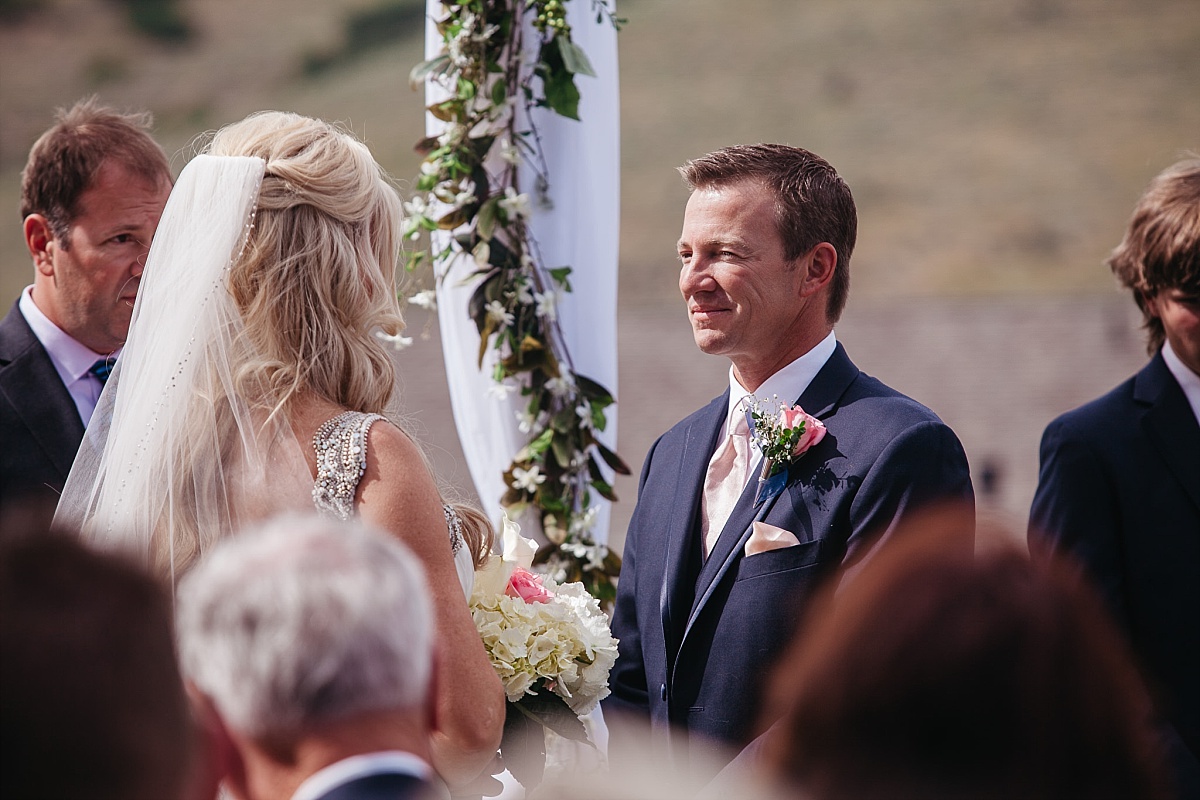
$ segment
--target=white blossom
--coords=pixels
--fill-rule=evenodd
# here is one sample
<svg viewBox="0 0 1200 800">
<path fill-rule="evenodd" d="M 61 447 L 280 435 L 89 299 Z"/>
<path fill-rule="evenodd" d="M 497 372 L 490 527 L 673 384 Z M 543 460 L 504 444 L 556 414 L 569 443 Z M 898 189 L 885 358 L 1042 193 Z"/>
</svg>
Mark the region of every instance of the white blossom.
<svg viewBox="0 0 1200 800">
<path fill-rule="evenodd" d="M 522 277 L 515 282 L 516 292 L 515 297 L 518 303 L 522 305 L 531 305 L 535 302 L 534 298 L 534 294 L 527 279 Z"/>
<path fill-rule="evenodd" d="M 507 138 L 502 138 L 499 144 L 499 155 L 501 159 L 508 164 L 517 165 L 521 159 L 519 149 Z"/>
<path fill-rule="evenodd" d="M 527 218 L 529 214 L 529 198 L 527 194 L 519 193 L 511 186 L 505 187 L 505 197 L 499 201 L 499 205 L 511 219 Z"/>
<path fill-rule="evenodd" d="M 489 318 L 505 326 L 512 325 L 515 318 L 513 314 L 498 300 L 493 300 L 487 304 L 486 309 Z"/>
<path fill-rule="evenodd" d="M 589 403 L 585 400 L 580 403 L 576 408 L 576 413 L 580 420 L 581 427 L 586 428 L 592 427 L 592 411 Z"/>
<path fill-rule="evenodd" d="M 376 338 L 389 345 L 398 352 L 407 348 L 413 344 L 413 339 L 410 337 L 405 337 L 399 334 L 393 335 L 378 329 L 375 333 Z"/>
<path fill-rule="evenodd" d="M 549 321 L 553 321 L 556 319 L 558 298 L 554 292 L 546 292 L 544 293 L 535 293 L 534 298 L 537 304 L 536 311 L 537 315 Z"/>
<path fill-rule="evenodd" d="M 426 289 L 415 294 L 408 299 L 408 303 L 416 307 L 432 311 L 437 309 L 436 291 L 432 289 Z"/>
<path fill-rule="evenodd" d="M 541 474 L 539 466 L 534 464 L 527 470 L 517 466 L 513 470 L 513 479 L 510 485 L 516 489 L 532 492 L 536 491 L 537 487 L 546 481 L 546 476 Z"/>
<path fill-rule="evenodd" d="M 518 390 L 518 387 L 509 383 L 492 382 L 486 390 L 486 396 L 499 400 L 504 400 L 510 395 Z"/>
<path fill-rule="evenodd" d="M 575 387 L 575 383 L 573 375 L 569 372 L 564 372 L 558 377 L 552 378 L 546 381 L 545 386 L 547 390 L 557 397 L 561 397 L 570 393 Z"/>
</svg>

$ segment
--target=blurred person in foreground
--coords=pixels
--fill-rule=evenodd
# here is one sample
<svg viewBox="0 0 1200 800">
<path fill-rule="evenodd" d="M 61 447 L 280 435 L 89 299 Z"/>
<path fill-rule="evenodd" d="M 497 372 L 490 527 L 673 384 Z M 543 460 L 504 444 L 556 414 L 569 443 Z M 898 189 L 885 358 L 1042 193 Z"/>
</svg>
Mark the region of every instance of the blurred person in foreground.
<svg viewBox="0 0 1200 800">
<path fill-rule="evenodd" d="M 429 591 L 419 561 L 406 545 L 357 523 L 311 517 L 282 517 L 222 543 L 182 580 L 177 597 L 177 621 L 182 669 L 216 738 L 214 752 L 223 754 L 225 786 L 240 800 L 363 800 L 437 797 L 429 743 L 430 725 L 434 715 L 431 690 L 434 656 L 434 628 Z"/>
<path fill-rule="evenodd" d="M 1040 448 L 1040 473 L 1029 524 L 1029 548 L 1036 558 L 1054 551 L 1069 553 L 1095 582 L 1134 651 L 1159 704 L 1180 796 L 1200 799 L 1200 159 L 1180 161 L 1154 178 L 1135 208 L 1124 237 L 1107 262 L 1142 310 L 1151 360 L 1141 371 L 1106 395 L 1055 419 L 1045 430 Z"/>
<path fill-rule="evenodd" d="M 1167 797 L 1164 769 L 1153 728 L 1151 702 L 1127 650 L 1092 587 L 1056 558 L 1033 563 L 1011 544 L 973 555 L 946 545 L 969 520 L 957 511 L 910 520 L 911 536 L 899 537 L 838 594 L 826 591 L 774 672 L 769 700 L 784 716 L 762 739 L 765 771 L 811 800 L 873 800 L 915 798 L 968 800 Z"/>
<path fill-rule="evenodd" d="M 29 526 L 23 531 L 14 513 L 5 517 L 0 552 L 0 764 L 0 795 L 7 800 L 177 800 L 184 799 L 193 737 L 189 711 L 175 656 L 170 599 L 164 587 L 126 559 L 91 551 L 75 538 Z"/>
<path fill-rule="evenodd" d="M 650 724 L 659 752 L 667 752 L 679 768 L 721 766 L 714 742 L 735 750 L 747 744 L 760 713 L 762 678 L 786 643 L 809 594 L 822 582 L 854 575 L 895 532 L 899 521 L 926 503 L 943 498 L 973 499 L 968 463 L 959 439 L 932 411 L 859 370 L 833 332 L 848 298 L 857 215 L 849 187 L 828 162 L 805 149 L 760 143 L 729 147 L 695 159 L 680 170 L 691 191 L 678 244 L 679 286 L 698 348 L 731 361 L 724 392 L 659 438 L 646 457 L 626 541 L 612 625 L 621 647 L 604 710 Z M 780 467 L 760 486 L 764 459 L 750 452 L 751 432 L 745 404 L 754 400 L 797 405 L 781 414 L 794 440 L 772 466 Z M 614 725 L 610 741 L 617 764 L 624 748 L 620 726 Z M 972 531 L 964 530 L 956 547 L 972 550 Z"/>
<path fill-rule="evenodd" d="M 124 350 L 82 444 L 57 508 L 56 521 L 80 529 L 91 542 L 135 553 L 166 579 L 177 580 L 222 540 L 279 512 L 318 512 L 339 520 L 358 517 L 404 542 L 422 561 L 432 594 L 441 653 L 436 685 L 437 721 L 431 740 L 434 768 L 452 786 L 469 784 L 492 762 L 503 731 L 504 693 L 467 608 L 475 567 L 487 558 L 491 532 L 487 520 L 467 509 L 446 504 L 416 442 L 389 418 L 398 375 L 387 340 L 403 330 L 395 284 L 402 221 L 399 196 L 365 144 L 334 124 L 290 113 L 267 111 L 223 127 L 181 172 L 155 237 Z"/>
<path fill-rule="evenodd" d="M 57 499 L 107 377 L 126 339 L 145 258 L 172 185 L 169 162 L 162 148 L 149 136 L 150 114 L 120 114 L 91 98 L 59 111 L 55 124 L 34 143 L 22 174 L 20 207 L 24 239 L 34 267 L 34 279 L 0 323 L 0 473 L 0 505 L 34 497 Z"/>
</svg>

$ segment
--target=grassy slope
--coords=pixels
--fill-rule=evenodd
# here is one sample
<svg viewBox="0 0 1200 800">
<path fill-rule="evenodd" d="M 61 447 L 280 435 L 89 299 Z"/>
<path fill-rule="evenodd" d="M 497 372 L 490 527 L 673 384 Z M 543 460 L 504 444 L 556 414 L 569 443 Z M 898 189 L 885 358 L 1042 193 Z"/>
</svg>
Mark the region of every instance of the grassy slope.
<svg viewBox="0 0 1200 800">
<path fill-rule="evenodd" d="M 1200 147 L 1200 5 L 1193 0 L 739 0 L 624 0 L 619 9 L 630 21 L 621 38 L 623 157 L 622 293 L 629 303 L 674 298 L 673 245 L 685 196 L 671 167 L 710 148 L 737 141 L 777 140 L 805 146 L 826 156 L 848 179 L 860 203 L 860 245 L 854 261 L 857 294 L 1106 289 L 1112 284 L 1100 265 L 1145 181 L 1185 149 Z M 0 293 L 11 298 L 29 274 L 16 219 L 17 174 L 32 138 L 49 123 L 51 109 L 92 90 L 111 103 L 155 110 L 161 139 L 175 152 L 194 135 L 262 107 L 285 108 L 345 121 L 368 140 L 384 165 L 401 178 L 414 172 L 411 144 L 420 134 L 419 97 L 407 88 L 406 71 L 420 56 L 419 33 L 406 43 L 313 80 L 299 77 L 305 52 L 336 45 L 345 10 L 370 6 L 373 0 L 195 0 L 186 4 L 202 35 L 194 45 L 168 50 L 133 37 L 102 0 L 49 0 L 47 13 L 0 31 L 0 221 Z"/>
</svg>

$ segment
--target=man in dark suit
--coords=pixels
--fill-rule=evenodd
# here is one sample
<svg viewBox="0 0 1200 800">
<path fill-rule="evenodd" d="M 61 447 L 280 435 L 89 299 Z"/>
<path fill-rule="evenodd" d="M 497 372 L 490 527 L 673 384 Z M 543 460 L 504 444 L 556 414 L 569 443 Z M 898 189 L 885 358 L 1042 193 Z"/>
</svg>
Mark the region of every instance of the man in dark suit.
<svg viewBox="0 0 1200 800">
<path fill-rule="evenodd" d="M 430 759 L 430 737 L 434 714 L 430 684 L 433 662 L 434 628 L 430 596 L 419 559 L 400 541 L 353 522 L 315 517 L 283 517 L 223 542 L 183 579 L 176 601 L 181 667 L 211 733 L 210 752 L 225 755 L 217 770 L 236 797 L 263 800 L 412 800 L 438 797 Z"/>
<path fill-rule="evenodd" d="M 125 339 L 145 257 L 171 187 L 169 163 L 163 149 L 148 135 L 149 115 L 120 115 L 90 98 L 59 114 L 56 123 L 33 145 L 22 176 L 21 210 L 24 236 L 35 270 L 34 284 L 26 288 L 0 325 L 0 505 L 31 495 L 53 498 L 62 488 L 105 379 Z"/>
<path fill-rule="evenodd" d="M 680 286 L 699 349 L 731 360 L 729 390 L 661 436 L 647 455 L 626 542 L 612 628 L 621 643 L 606 709 L 648 719 L 656 739 L 666 744 L 681 767 L 703 742 L 741 748 L 770 717 L 759 705 L 763 681 L 817 583 L 847 578 L 892 534 L 902 516 L 936 499 L 973 500 L 967 460 L 957 437 L 930 410 L 859 371 L 832 333 L 848 296 L 850 258 L 856 235 L 856 210 L 848 187 L 827 162 L 810 152 L 777 144 L 728 147 L 691 162 L 680 170 L 691 189 L 678 248 L 681 261 Z M 811 445 L 760 487 L 761 459 L 747 450 L 748 429 L 743 398 L 752 394 L 761 401 L 797 402 L 811 418 L 799 445 Z M 620 757 L 620 726 L 614 726 L 613 749 Z M 706 762 L 709 771 L 722 765 L 719 754 Z M 972 547 L 969 529 L 960 546 Z"/>
<path fill-rule="evenodd" d="M 1074 555 L 1101 590 L 1141 662 L 1167 722 L 1167 739 L 1182 797 L 1200 797 L 1200 422 L 1200 159 L 1178 163 L 1155 178 L 1137 206 L 1124 238 L 1107 262 L 1122 284 L 1130 289 L 1144 316 L 1151 360 L 1139 373 L 1106 395 L 1057 418 L 1047 427 L 1041 443 L 1039 483 L 1032 507 L 1029 532 L 1030 550 L 1036 555 L 1048 548 Z"/>
</svg>

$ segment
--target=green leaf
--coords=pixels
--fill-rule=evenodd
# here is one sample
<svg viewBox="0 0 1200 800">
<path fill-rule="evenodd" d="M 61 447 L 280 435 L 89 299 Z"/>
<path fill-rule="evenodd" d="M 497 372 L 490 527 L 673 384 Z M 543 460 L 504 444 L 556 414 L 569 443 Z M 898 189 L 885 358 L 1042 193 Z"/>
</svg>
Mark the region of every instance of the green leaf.
<svg viewBox="0 0 1200 800">
<path fill-rule="evenodd" d="M 603 402 L 606 404 L 612 404 L 612 397 L 609 391 L 603 386 L 594 380 L 577 373 L 575 377 L 577 386 L 584 397 L 594 404 L 598 402 Z"/>
<path fill-rule="evenodd" d="M 567 704 L 563 698 L 544 687 L 540 687 L 535 695 L 526 694 L 514 704 L 519 711 L 563 737 L 574 741 L 589 742 L 584 724 Z"/>
<path fill-rule="evenodd" d="M 567 38 L 559 35 L 555 40 L 557 42 L 564 66 L 569 72 L 594 77 L 596 74 L 588 58 L 583 50 Z"/>
<path fill-rule="evenodd" d="M 527 789 L 531 789 L 539 785 L 543 779 L 546 761 L 544 728 L 536 719 L 521 710 L 519 704 L 508 703 L 500 748 L 500 752 L 506 767 L 519 782 Z"/>
<path fill-rule="evenodd" d="M 410 87 L 414 90 L 418 89 L 428 75 L 432 73 L 443 73 L 450 63 L 450 58 L 448 54 L 443 54 L 431 59 L 418 63 L 410 72 L 409 79 Z"/>
<path fill-rule="evenodd" d="M 449 212 L 437 220 L 438 228 L 445 230 L 452 230 L 459 227 L 464 224 L 469 220 L 468 212 L 464 209 L 454 209 Z"/>
<path fill-rule="evenodd" d="M 616 473 L 622 475 L 630 475 L 631 471 L 629 467 L 616 453 L 605 446 L 600 441 L 595 441 L 594 444 L 599 454 L 605 463 Z"/>
<path fill-rule="evenodd" d="M 496 195 L 484 202 L 480 208 L 476 218 L 476 231 L 482 239 L 489 240 L 493 238 L 497 222 L 500 196 Z"/>
<path fill-rule="evenodd" d="M 491 94 L 492 105 L 499 106 L 506 102 L 507 98 L 507 80 L 502 77 L 493 83 Z"/>
<path fill-rule="evenodd" d="M 564 468 L 569 468 L 574 452 L 569 438 L 560 435 L 553 437 L 552 442 L 554 456 L 560 466 Z M 554 432 L 553 428 L 549 428 L 547 432 L 553 434 Z"/>
<path fill-rule="evenodd" d="M 576 120 L 580 119 L 578 109 L 580 94 L 571 73 L 563 71 L 549 74 L 543 77 L 545 105 L 563 117 Z"/>
<path fill-rule="evenodd" d="M 547 428 L 538 438 L 529 443 L 528 448 L 531 454 L 539 455 L 545 452 L 551 447 L 554 433 L 553 429 Z"/>
<path fill-rule="evenodd" d="M 572 290 L 568 277 L 573 269 L 568 266 L 556 268 L 548 270 L 553 280 L 567 292 L 571 292 Z"/>
</svg>

